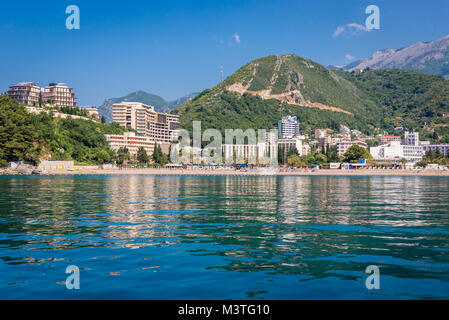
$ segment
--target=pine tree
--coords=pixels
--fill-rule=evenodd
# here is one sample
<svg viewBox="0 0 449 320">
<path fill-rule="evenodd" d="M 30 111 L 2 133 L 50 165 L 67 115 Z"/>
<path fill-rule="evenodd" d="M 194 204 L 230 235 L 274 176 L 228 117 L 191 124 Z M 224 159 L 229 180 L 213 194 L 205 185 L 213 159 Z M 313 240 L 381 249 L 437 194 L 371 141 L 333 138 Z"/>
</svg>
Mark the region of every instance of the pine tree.
<svg viewBox="0 0 449 320">
<path fill-rule="evenodd" d="M 139 147 L 138 151 L 137 152 L 137 161 L 140 163 L 145 164 L 149 162 L 149 158 L 146 151 L 143 147 Z"/>
</svg>

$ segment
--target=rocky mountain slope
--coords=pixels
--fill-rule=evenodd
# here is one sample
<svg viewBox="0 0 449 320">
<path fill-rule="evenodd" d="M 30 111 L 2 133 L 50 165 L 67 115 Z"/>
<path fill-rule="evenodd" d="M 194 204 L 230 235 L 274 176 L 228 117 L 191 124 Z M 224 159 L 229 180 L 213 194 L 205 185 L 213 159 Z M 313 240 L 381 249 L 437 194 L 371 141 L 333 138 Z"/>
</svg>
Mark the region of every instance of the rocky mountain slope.
<svg viewBox="0 0 449 320">
<path fill-rule="evenodd" d="M 391 128 L 402 123 L 412 115 L 424 115 L 419 119 L 415 117 L 409 125 L 414 126 L 441 116 L 443 110 L 449 111 L 449 81 L 442 78 L 404 70 L 372 71 L 357 74 L 339 70 L 330 70 L 315 62 L 295 55 L 276 56 L 272 55 L 253 61 L 242 67 L 235 73 L 213 88 L 204 91 L 196 97 L 173 111 L 181 116 L 181 126 L 190 130 L 192 120 L 201 120 L 203 128 L 216 128 L 220 130 L 238 128 L 272 128 L 283 115 L 291 114 L 299 117 L 305 131 L 310 131 L 317 127 L 339 128 L 340 123 L 371 133 L 375 128 Z"/>
</svg>

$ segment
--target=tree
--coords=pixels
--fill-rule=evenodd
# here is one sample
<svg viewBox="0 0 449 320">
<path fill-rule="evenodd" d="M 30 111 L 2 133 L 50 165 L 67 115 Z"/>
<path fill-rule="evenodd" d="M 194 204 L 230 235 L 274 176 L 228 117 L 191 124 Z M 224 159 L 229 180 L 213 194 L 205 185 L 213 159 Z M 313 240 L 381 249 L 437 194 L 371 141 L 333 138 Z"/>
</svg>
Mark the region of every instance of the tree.
<svg viewBox="0 0 449 320">
<path fill-rule="evenodd" d="M 295 168 L 304 167 L 305 165 L 305 164 L 298 155 L 292 155 L 288 157 L 287 161 L 288 165 Z"/>
<path fill-rule="evenodd" d="M 296 147 L 297 146 L 293 146 L 289 151 L 287 157 L 289 157 L 293 155 L 295 155 L 299 156 L 299 153 Z"/>
<path fill-rule="evenodd" d="M 101 118 L 101 123 L 106 123 L 106 118 L 105 120 L 104 114 Z"/>
<path fill-rule="evenodd" d="M 11 100 L 7 95 L 0 95 L 0 160 L 3 160 L 2 165 L 11 161 L 26 161 L 35 164 L 38 160 L 39 150 L 35 145 L 38 139 L 38 136 L 31 117 L 26 110 L 24 106 L 19 105 L 16 101 Z"/>
<path fill-rule="evenodd" d="M 109 152 L 105 150 L 99 150 L 94 156 L 94 160 L 99 163 L 111 162 L 111 156 Z"/>
<path fill-rule="evenodd" d="M 42 92 L 39 92 L 39 107 L 42 107 L 43 103 L 44 105 L 43 101 Z"/>
<path fill-rule="evenodd" d="M 402 167 L 404 168 L 406 163 L 408 163 L 407 159 L 403 158 L 401 160 Z"/>
<path fill-rule="evenodd" d="M 127 162 L 130 158 L 130 154 L 128 149 L 126 147 L 122 147 L 118 149 L 117 154 L 117 162 L 120 166 Z"/>
<path fill-rule="evenodd" d="M 436 160 L 438 160 L 444 157 L 444 156 L 441 152 L 439 148 L 437 147 L 435 152 L 434 155 Z"/>
<path fill-rule="evenodd" d="M 364 148 L 357 145 L 352 145 L 347 151 L 344 155 L 345 157 L 344 161 L 347 162 L 352 163 L 356 163 L 363 159 L 371 159 L 372 157 L 368 150 Z"/>
<path fill-rule="evenodd" d="M 146 164 L 149 162 L 149 156 L 148 156 L 146 151 L 143 147 L 139 147 L 138 151 L 137 152 L 137 160 L 139 163 Z"/>
<path fill-rule="evenodd" d="M 152 159 L 154 163 L 160 166 L 165 166 L 168 162 L 168 156 L 164 153 L 162 151 L 161 147 L 156 143 L 155 143 Z"/>
<path fill-rule="evenodd" d="M 286 163 L 285 150 L 285 149 L 284 145 L 278 144 L 278 164 L 283 165 Z"/>
<path fill-rule="evenodd" d="M 326 155 L 321 153 L 318 153 L 315 157 L 315 162 L 318 164 L 322 165 L 326 163 L 328 163 L 328 159 Z"/>
</svg>

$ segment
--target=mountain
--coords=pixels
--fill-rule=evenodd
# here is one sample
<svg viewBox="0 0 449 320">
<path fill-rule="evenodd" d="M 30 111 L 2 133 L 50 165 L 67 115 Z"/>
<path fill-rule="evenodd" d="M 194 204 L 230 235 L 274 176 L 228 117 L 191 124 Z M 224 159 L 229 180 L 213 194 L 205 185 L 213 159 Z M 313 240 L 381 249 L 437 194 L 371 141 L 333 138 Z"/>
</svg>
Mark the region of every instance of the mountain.
<svg viewBox="0 0 449 320">
<path fill-rule="evenodd" d="M 190 100 L 197 96 L 200 93 L 198 92 L 194 92 L 179 98 L 173 101 L 169 102 L 168 101 L 169 108 L 170 109 L 164 112 L 167 112 L 180 106 Z"/>
<path fill-rule="evenodd" d="M 443 112 L 449 112 L 449 82 L 441 77 L 403 70 L 376 70 L 359 73 L 352 73 L 341 70 L 331 70 L 313 61 L 292 54 L 281 56 L 272 55 L 255 60 L 242 67 L 235 73 L 213 88 L 205 90 L 193 99 L 173 111 L 180 115 L 181 126 L 190 130 L 194 119 L 202 122 L 202 129 L 215 128 L 220 130 L 241 128 L 268 129 L 276 125 L 281 117 L 290 114 L 299 117 L 304 132 L 311 132 L 317 127 L 337 129 L 343 124 L 370 134 L 377 128 L 391 129 L 395 126 L 406 123 L 409 128 L 421 126 L 425 122 L 429 123 L 439 121 Z"/>
<path fill-rule="evenodd" d="M 127 101 L 132 102 L 140 102 L 145 104 L 154 106 L 156 111 L 165 113 L 169 112 L 173 109 L 186 102 L 196 96 L 199 93 L 191 93 L 178 99 L 174 101 L 168 102 L 160 96 L 148 93 L 144 91 L 140 90 L 119 98 L 114 98 L 106 99 L 103 103 L 98 109 L 101 116 L 105 116 L 106 122 L 110 123 L 112 120 L 112 105 L 118 103 Z"/>
<path fill-rule="evenodd" d="M 449 35 L 433 42 L 419 42 L 411 46 L 403 48 L 397 50 L 393 49 L 388 49 L 377 51 L 369 58 L 359 60 L 342 67 L 346 70 L 363 69 L 367 68 L 382 69 L 404 69 L 449 77 Z"/>
</svg>

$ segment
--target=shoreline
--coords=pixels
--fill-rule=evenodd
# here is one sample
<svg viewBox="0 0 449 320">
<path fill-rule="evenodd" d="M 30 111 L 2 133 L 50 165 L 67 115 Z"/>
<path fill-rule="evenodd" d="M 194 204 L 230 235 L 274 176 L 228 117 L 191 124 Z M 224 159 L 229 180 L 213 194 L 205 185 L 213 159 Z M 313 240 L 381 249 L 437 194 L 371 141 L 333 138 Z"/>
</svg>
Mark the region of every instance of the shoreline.
<svg viewBox="0 0 449 320">
<path fill-rule="evenodd" d="M 74 171 L 64 170 L 54 170 L 40 174 L 40 176 L 71 175 L 162 175 L 185 176 L 418 176 L 441 177 L 449 177 L 449 170 L 441 171 L 443 170 L 368 170 L 364 169 L 358 170 L 324 169 L 313 171 L 298 170 L 282 171 L 277 170 L 273 171 L 253 170 L 249 171 L 227 170 L 206 170 L 170 169 L 155 169 L 151 168 L 139 169 L 82 169 Z"/>
</svg>

